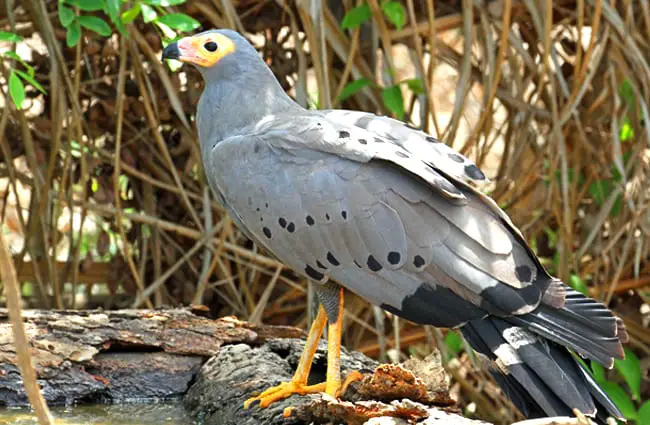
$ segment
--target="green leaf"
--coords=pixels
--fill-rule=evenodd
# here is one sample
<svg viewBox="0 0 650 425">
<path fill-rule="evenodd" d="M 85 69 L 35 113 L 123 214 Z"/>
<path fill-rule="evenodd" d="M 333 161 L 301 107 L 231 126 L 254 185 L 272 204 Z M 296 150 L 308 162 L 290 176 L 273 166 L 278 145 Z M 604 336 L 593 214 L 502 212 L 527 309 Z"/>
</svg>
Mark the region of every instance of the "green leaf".
<svg viewBox="0 0 650 425">
<path fill-rule="evenodd" d="M 641 373 L 640 361 L 632 350 L 625 348 L 625 358 L 621 360 L 616 359 L 614 364 L 617 371 L 622 375 L 630 389 L 634 400 L 639 400 L 640 398 Z"/>
<path fill-rule="evenodd" d="M 86 16 L 80 16 L 77 18 L 80 25 L 102 36 L 107 37 L 111 35 L 112 31 L 109 25 L 102 19 L 98 17 L 94 16 Z"/>
<path fill-rule="evenodd" d="M 110 17 L 111 21 L 116 22 L 119 15 L 121 5 L 121 1 L 119 0 L 106 0 L 106 5 L 108 16 Z"/>
<path fill-rule="evenodd" d="M 381 8 L 384 14 L 388 19 L 397 29 L 401 29 L 404 25 L 406 21 L 406 12 L 404 8 L 399 1 L 386 1 L 381 4 Z"/>
<path fill-rule="evenodd" d="M 619 409 L 625 418 L 629 420 L 635 420 L 637 417 L 637 413 L 636 408 L 623 389 L 618 385 L 610 381 L 606 381 L 599 384 L 602 388 L 612 400 Z"/>
<path fill-rule="evenodd" d="M 350 9 L 345 15 L 342 20 L 340 25 L 342 30 L 349 29 L 355 29 L 361 26 L 362 24 L 370 19 L 372 15 L 372 13 L 368 4 L 364 3 L 363 5 Z"/>
<path fill-rule="evenodd" d="M 598 205 L 602 205 L 606 200 L 608 195 L 612 189 L 612 185 L 610 180 L 597 180 L 590 185 L 588 190 L 590 194 L 594 200 Z"/>
<path fill-rule="evenodd" d="M 166 25 L 170 28 L 186 32 L 192 31 L 200 27 L 200 23 L 186 14 L 176 13 L 172 13 L 159 17 L 156 21 Z"/>
<path fill-rule="evenodd" d="M 381 96 L 385 106 L 401 120 L 403 120 L 405 111 L 404 108 L 404 104 L 401 90 L 398 84 L 394 86 L 382 89 Z"/>
<path fill-rule="evenodd" d="M 650 425 L 650 399 L 642 404 L 638 411 L 638 414 L 637 425 Z"/>
<path fill-rule="evenodd" d="M 142 4 L 142 14 L 144 22 L 147 23 L 155 20 L 157 16 L 156 10 L 146 4 Z"/>
<path fill-rule="evenodd" d="M 22 104 L 25 98 L 25 92 L 24 87 L 22 82 L 18 76 L 15 71 L 11 71 L 9 78 L 9 90 L 10 96 L 13 102 L 17 109 L 22 109 Z"/>
<path fill-rule="evenodd" d="M 33 77 L 33 76 L 19 70 L 14 70 L 21 78 L 30 84 L 42 93 L 46 95 L 46 92 L 42 85 L 36 81 Z"/>
<path fill-rule="evenodd" d="M 360 79 L 356 80 L 349 83 L 343 88 L 340 94 L 337 99 L 337 102 L 342 102 L 348 98 L 352 96 L 364 88 L 373 84 L 373 82 L 365 77 Z"/>
<path fill-rule="evenodd" d="M 27 70 L 30 75 L 32 76 L 34 75 L 34 71 L 33 67 L 24 61 L 19 55 L 14 52 L 9 50 L 9 51 L 4 52 L 3 55 L 12 59 L 18 62 L 24 66 Z"/>
<path fill-rule="evenodd" d="M 140 13 L 141 11 L 141 3 L 136 3 L 136 5 L 122 13 L 121 18 L 122 16 L 122 21 L 124 24 L 128 24 L 134 21 Z"/>
<path fill-rule="evenodd" d="M 588 287 L 580 277 L 574 274 L 571 274 L 569 280 L 569 284 L 574 290 L 578 291 L 587 296 L 589 296 L 588 291 Z"/>
<path fill-rule="evenodd" d="M 73 47 L 77 45 L 80 39 L 81 35 L 81 31 L 79 23 L 76 19 L 67 29 L 66 38 L 66 45 L 69 47 Z"/>
<path fill-rule="evenodd" d="M 619 96 L 630 106 L 634 106 L 636 103 L 635 94 L 632 85 L 628 79 L 626 79 L 619 85 Z"/>
<path fill-rule="evenodd" d="M 404 81 L 412 92 L 417 95 L 421 95 L 426 93 L 424 92 L 426 92 L 423 80 L 419 78 L 415 78 L 417 79 L 409 79 Z"/>
<path fill-rule="evenodd" d="M 623 121 L 623 123 L 619 131 L 619 137 L 622 142 L 625 142 L 634 138 L 634 131 L 630 121 L 628 117 L 626 116 Z"/>
<path fill-rule="evenodd" d="M 461 338 L 459 334 L 455 331 L 449 330 L 445 336 L 445 344 L 450 352 L 453 356 L 457 356 L 461 352 L 463 348 L 463 343 Z"/>
<path fill-rule="evenodd" d="M 66 3 L 70 5 L 75 6 L 82 10 L 87 11 L 99 11 L 104 9 L 105 4 L 104 0 L 65 0 Z"/>
<path fill-rule="evenodd" d="M 4 31 L 0 31 L 0 41 L 7 42 L 18 42 L 22 41 L 22 37 L 16 34 L 9 32 Z"/>
<path fill-rule="evenodd" d="M 156 6 L 165 7 L 178 5 L 182 4 L 186 2 L 186 0 L 144 0 L 144 4 L 145 3 L 152 6 Z"/>
<path fill-rule="evenodd" d="M 75 15 L 74 11 L 70 8 L 65 6 L 64 4 L 60 3 L 58 7 L 58 13 L 59 19 L 62 25 L 67 28 L 75 19 Z"/>
<path fill-rule="evenodd" d="M 604 367 L 598 363 L 594 362 L 596 361 L 591 361 L 591 369 L 593 373 L 594 379 L 595 379 L 597 383 L 601 384 L 607 380 L 606 378 L 605 371 Z"/>
</svg>

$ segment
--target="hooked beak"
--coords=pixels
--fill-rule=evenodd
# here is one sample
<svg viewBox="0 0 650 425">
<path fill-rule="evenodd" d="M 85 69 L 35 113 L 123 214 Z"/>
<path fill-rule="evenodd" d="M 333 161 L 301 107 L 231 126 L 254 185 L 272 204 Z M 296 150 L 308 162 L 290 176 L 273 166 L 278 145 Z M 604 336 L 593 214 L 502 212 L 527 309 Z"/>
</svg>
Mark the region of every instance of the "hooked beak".
<svg viewBox="0 0 650 425">
<path fill-rule="evenodd" d="M 181 52 L 178 46 L 178 42 L 174 42 L 169 44 L 164 48 L 162 55 L 162 60 L 167 59 L 171 59 L 180 60 L 181 58 Z"/>
</svg>

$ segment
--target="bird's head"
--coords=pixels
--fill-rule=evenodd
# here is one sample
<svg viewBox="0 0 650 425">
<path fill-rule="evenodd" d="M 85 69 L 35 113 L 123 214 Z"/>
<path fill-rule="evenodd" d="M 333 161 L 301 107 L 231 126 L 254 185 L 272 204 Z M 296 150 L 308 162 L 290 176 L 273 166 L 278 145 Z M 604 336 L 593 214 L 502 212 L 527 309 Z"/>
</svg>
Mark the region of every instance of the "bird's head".
<svg viewBox="0 0 650 425">
<path fill-rule="evenodd" d="M 234 72 L 243 65 L 256 65 L 259 60 L 258 54 L 251 44 L 241 35 L 235 31 L 224 29 L 211 30 L 183 38 L 166 46 L 162 55 L 162 59 L 174 59 L 196 66 L 202 74 L 219 74 L 223 75 L 229 72 Z"/>
</svg>

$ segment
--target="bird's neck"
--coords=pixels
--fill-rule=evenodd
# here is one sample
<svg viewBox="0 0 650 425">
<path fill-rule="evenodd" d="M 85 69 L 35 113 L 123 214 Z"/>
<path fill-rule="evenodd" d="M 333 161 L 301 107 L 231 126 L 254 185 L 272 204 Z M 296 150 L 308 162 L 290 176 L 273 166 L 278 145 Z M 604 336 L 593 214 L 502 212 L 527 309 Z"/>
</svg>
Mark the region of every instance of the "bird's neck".
<svg viewBox="0 0 650 425">
<path fill-rule="evenodd" d="M 226 78 L 220 78 L 205 87 L 199 102 L 197 114 L 197 124 L 202 150 L 209 149 L 227 137 L 245 134 L 246 130 L 267 116 L 291 112 L 294 108 L 298 114 L 301 109 L 284 91 L 269 69 L 267 74 L 241 72 L 235 75 L 231 74 Z"/>
</svg>

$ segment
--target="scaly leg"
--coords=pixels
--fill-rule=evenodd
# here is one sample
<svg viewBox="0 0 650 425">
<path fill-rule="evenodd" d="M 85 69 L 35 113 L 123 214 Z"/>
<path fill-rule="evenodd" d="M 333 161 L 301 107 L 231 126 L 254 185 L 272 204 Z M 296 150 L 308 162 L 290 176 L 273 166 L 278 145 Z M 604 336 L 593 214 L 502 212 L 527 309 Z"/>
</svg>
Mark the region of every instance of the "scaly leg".
<svg viewBox="0 0 650 425">
<path fill-rule="evenodd" d="M 344 297 L 343 288 L 337 288 L 338 293 L 337 308 L 333 316 L 329 318 L 328 337 L 328 354 L 326 378 L 325 388 L 325 392 L 331 396 L 336 397 L 341 387 L 340 364 L 341 341 L 343 320 L 344 304 Z"/>
<path fill-rule="evenodd" d="M 265 408 L 272 403 L 283 399 L 295 394 L 305 394 L 322 392 L 327 388 L 325 383 L 308 386 L 307 381 L 315 352 L 327 321 L 327 314 L 321 304 L 316 318 L 311 326 L 309 334 L 296 371 L 291 381 L 282 383 L 277 386 L 269 388 L 256 397 L 249 398 L 244 404 L 244 408 L 248 408 L 254 401 L 259 401 L 260 408 Z"/>
</svg>

